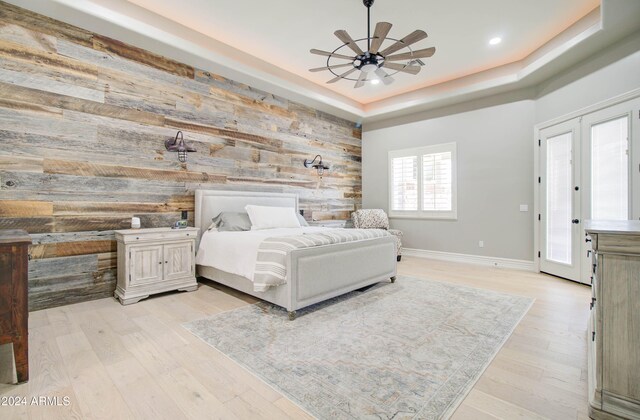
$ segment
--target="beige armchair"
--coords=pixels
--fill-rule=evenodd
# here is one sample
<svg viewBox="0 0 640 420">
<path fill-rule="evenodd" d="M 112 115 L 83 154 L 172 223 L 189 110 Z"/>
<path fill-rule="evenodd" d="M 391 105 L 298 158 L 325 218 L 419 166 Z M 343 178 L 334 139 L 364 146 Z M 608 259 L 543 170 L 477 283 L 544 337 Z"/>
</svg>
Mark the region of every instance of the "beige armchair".
<svg viewBox="0 0 640 420">
<path fill-rule="evenodd" d="M 362 229 L 366 229 L 370 228 L 377 229 L 382 229 L 386 230 L 395 237 L 396 241 L 397 255 L 397 261 L 401 261 L 402 247 L 402 242 L 403 232 L 399 230 L 389 229 L 389 219 L 386 213 L 381 209 L 361 209 L 352 213 L 352 220 L 355 228 Z"/>
</svg>

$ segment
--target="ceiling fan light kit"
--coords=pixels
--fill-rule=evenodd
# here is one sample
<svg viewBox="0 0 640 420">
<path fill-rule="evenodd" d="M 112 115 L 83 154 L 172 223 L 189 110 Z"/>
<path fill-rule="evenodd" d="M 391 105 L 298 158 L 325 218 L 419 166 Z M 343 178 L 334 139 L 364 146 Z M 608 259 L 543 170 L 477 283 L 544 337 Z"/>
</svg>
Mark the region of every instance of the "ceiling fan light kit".
<svg viewBox="0 0 640 420">
<path fill-rule="evenodd" d="M 354 40 L 345 30 L 338 30 L 333 33 L 343 44 L 331 52 L 314 49 L 310 49 L 310 53 L 327 57 L 326 67 L 309 69 L 313 72 L 328 70 L 335 76 L 326 83 L 334 83 L 342 79 L 356 81 L 355 88 L 363 87 L 366 83 L 377 84 L 381 82 L 386 85 L 391 84 L 394 80 L 392 76 L 400 72 L 417 75 L 425 63 L 419 59 L 431 57 L 435 52 L 435 47 L 418 50 L 413 50 L 410 46 L 428 37 L 423 30 L 416 30 L 400 40 L 388 37 L 392 24 L 387 22 L 378 22 L 371 37 L 371 30 L 370 9 L 375 0 L 362 0 L 367 10 L 367 37 Z M 355 56 L 346 55 L 340 52 L 344 48 L 350 49 Z M 385 40 L 394 42 L 380 51 Z M 332 63 L 332 59 L 351 61 L 348 63 Z M 359 46 L 358 41 L 363 45 L 366 40 L 366 52 Z M 393 54 L 403 49 L 407 51 Z M 386 70 L 393 71 L 388 74 Z"/>
</svg>

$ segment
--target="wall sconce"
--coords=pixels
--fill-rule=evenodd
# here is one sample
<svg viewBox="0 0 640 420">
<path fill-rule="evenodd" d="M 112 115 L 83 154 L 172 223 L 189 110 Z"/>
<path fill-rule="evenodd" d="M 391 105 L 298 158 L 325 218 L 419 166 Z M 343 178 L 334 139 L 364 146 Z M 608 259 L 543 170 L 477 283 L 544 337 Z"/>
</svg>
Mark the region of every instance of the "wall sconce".
<svg viewBox="0 0 640 420">
<path fill-rule="evenodd" d="M 167 151 L 173 152 L 177 152 L 179 161 L 183 163 L 187 161 L 187 152 L 196 152 L 196 149 L 192 147 L 187 145 L 184 140 L 182 131 L 178 131 L 176 135 L 175 139 L 169 139 L 165 141 L 165 146 Z"/>
<path fill-rule="evenodd" d="M 329 166 L 328 166 L 323 163 L 321 155 L 316 155 L 314 159 L 312 160 L 304 160 L 304 166 L 307 168 L 312 167 L 317 170 L 318 176 L 322 178 L 324 171 L 329 169 Z M 316 163 L 315 163 L 318 159 L 320 160 Z"/>
</svg>

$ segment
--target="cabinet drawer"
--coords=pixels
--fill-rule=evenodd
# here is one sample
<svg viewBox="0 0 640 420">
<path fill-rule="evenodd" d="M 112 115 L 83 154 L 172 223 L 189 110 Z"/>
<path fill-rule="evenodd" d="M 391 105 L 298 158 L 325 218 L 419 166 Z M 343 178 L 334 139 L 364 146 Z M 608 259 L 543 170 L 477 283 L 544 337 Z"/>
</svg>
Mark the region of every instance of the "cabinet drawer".
<svg viewBox="0 0 640 420">
<path fill-rule="evenodd" d="M 640 254 L 640 235 L 624 235 L 600 234 L 598 239 L 597 250 L 600 252 L 628 254 Z"/>
<path fill-rule="evenodd" d="M 175 230 L 170 230 L 155 232 L 146 232 L 143 230 L 138 234 L 129 234 L 122 236 L 121 242 L 132 245 L 139 243 L 159 242 L 174 241 L 183 239 L 188 240 L 197 238 L 197 230 L 191 229 L 182 230 L 180 229 L 173 229 Z"/>
</svg>

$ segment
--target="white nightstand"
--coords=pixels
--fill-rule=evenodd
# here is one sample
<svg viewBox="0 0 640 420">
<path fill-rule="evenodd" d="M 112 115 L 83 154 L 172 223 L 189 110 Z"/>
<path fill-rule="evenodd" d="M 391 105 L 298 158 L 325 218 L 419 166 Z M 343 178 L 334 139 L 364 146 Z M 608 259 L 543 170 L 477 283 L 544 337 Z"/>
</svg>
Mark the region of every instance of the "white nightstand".
<svg viewBox="0 0 640 420">
<path fill-rule="evenodd" d="M 195 245 L 199 229 L 191 227 L 182 229 L 161 228 L 120 230 L 116 231 L 118 276 L 115 296 L 124 305 L 135 303 L 151 294 L 173 290 L 192 291 L 197 290 L 197 282 L 195 276 Z"/>
</svg>

